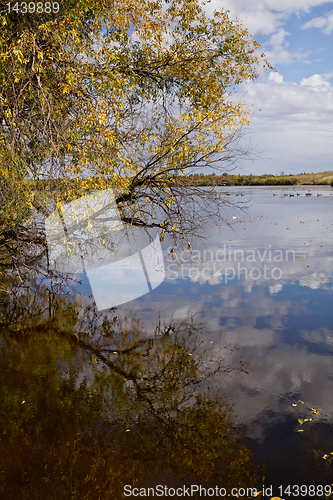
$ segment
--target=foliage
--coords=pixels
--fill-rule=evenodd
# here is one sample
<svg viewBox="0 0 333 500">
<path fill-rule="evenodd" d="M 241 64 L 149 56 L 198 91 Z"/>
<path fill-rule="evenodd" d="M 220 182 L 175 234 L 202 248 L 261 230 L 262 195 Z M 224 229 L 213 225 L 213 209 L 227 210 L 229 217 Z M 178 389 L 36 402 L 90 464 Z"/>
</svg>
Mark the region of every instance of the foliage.
<svg viewBox="0 0 333 500">
<path fill-rule="evenodd" d="M 178 232 L 190 218 L 183 215 L 185 208 L 178 204 L 174 178 L 195 166 L 210 166 L 234 159 L 242 152 L 237 147 L 238 127 L 248 123 L 248 112 L 242 105 L 234 103 L 228 96 L 236 84 L 255 79 L 259 63 L 268 66 L 258 44 L 238 20 L 232 21 L 224 11 L 215 12 L 211 19 L 206 17 L 204 7 L 199 0 L 124 0 L 114 2 L 110 0 L 65 2 L 58 15 L 8 13 L 5 6 L 1 11 L 0 60 L 1 95 L 0 100 L 0 155 L 1 175 L 9 180 L 8 172 L 15 171 L 13 185 L 0 184 L 4 206 L 0 219 L 0 232 L 17 225 L 34 209 L 47 214 L 59 200 L 70 199 L 94 188 L 114 187 L 118 194 L 117 200 L 125 220 L 159 226 L 165 231 Z M 61 181 L 62 189 L 52 188 L 41 204 L 38 198 L 39 178 Z M 80 189 L 73 191 L 70 182 L 80 177 Z M 11 192 L 20 203 L 12 202 Z"/>
</svg>

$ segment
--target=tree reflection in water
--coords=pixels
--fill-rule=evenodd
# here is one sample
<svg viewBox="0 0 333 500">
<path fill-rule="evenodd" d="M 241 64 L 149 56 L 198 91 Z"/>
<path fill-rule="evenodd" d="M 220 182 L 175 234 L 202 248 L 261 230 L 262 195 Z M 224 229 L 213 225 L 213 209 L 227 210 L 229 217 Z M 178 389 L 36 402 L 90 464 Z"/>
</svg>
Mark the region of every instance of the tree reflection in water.
<svg viewBox="0 0 333 500">
<path fill-rule="evenodd" d="M 257 467 L 247 446 L 243 444 L 232 422 L 232 408 L 219 392 L 207 388 L 216 375 L 240 368 L 220 360 L 213 360 L 213 354 L 199 341 L 200 328 L 193 319 L 166 325 L 157 324 L 154 335 L 147 335 L 136 317 L 120 318 L 115 310 L 104 316 L 92 308 L 77 305 L 66 289 L 65 282 L 41 281 L 28 274 L 16 284 L 6 277 L 7 292 L 2 293 L 0 320 L 1 335 L 0 368 L 1 385 L 0 400 L 1 451 L 0 455 L 1 499 L 123 499 L 124 484 L 140 487 L 156 484 L 180 485 L 185 484 L 219 485 L 226 487 L 257 487 Z"/>
</svg>

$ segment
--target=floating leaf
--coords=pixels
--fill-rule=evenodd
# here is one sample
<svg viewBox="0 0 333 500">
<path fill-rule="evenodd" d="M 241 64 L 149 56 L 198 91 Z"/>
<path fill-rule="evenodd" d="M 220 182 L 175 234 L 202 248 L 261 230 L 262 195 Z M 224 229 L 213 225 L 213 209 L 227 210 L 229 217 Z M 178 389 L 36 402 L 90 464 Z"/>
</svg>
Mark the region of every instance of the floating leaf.
<svg viewBox="0 0 333 500">
<path fill-rule="evenodd" d="M 311 409 L 311 410 L 314 414 L 319 415 L 320 415 L 320 411 L 319 413 L 316 409 L 312 408 Z"/>
<path fill-rule="evenodd" d="M 304 422 L 304 420 L 300 418 L 299 417 L 298 421 L 300 424 L 301 426 Z"/>
</svg>

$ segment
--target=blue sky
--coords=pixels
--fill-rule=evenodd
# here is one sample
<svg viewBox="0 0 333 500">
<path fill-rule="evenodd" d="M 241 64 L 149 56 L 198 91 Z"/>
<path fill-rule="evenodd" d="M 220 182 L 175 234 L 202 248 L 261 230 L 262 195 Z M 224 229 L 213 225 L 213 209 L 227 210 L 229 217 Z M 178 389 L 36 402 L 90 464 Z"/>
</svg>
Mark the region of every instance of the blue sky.
<svg viewBox="0 0 333 500">
<path fill-rule="evenodd" d="M 251 119 L 252 123 L 247 132 L 252 144 L 260 154 L 259 158 L 242 166 L 242 173 L 252 173 L 256 174 L 269 173 L 277 174 L 283 171 L 287 173 L 314 172 L 333 170 L 333 1 L 312 0 L 213 0 L 204 7 L 208 15 L 217 9 L 229 10 L 231 18 L 238 17 L 259 42 L 276 72 L 264 71 L 256 82 L 242 87 L 238 89 L 238 98 L 249 105 L 252 110 Z"/>
</svg>

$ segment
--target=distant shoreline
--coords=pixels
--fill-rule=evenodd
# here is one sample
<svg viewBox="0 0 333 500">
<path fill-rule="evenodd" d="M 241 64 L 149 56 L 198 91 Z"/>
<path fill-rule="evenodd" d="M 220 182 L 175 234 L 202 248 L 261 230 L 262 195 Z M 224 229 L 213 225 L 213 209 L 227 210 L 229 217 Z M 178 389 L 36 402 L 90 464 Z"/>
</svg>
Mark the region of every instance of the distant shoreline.
<svg viewBox="0 0 333 500">
<path fill-rule="evenodd" d="M 313 173 L 303 173 L 295 175 L 292 174 L 288 175 L 283 174 L 276 176 L 269 174 L 265 174 L 260 176 L 252 175 L 233 175 L 225 173 L 221 175 L 214 174 L 194 174 L 182 177 L 179 178 L 179 185 L 208 186 L 262 186 L 270 185 L 274 186 L 307 185 L 329 185 L 333 187 L 333 171 L 325 171 L 327 172 Z"/>
</svg>

